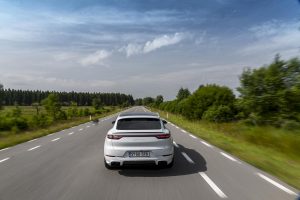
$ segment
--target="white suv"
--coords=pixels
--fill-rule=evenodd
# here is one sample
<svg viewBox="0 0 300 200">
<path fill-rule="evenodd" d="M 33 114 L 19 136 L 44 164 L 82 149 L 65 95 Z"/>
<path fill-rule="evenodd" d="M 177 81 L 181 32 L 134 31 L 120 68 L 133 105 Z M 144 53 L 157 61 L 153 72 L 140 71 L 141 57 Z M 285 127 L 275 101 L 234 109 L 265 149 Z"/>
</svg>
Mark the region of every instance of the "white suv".
<svg viewBox="0 0 300 200">
<path fill-rule="evenodd" d="M 152 113 L 128 113 L 121 113 L 113 123 L 114 124 L 113 128 L 108 131 L 105 141 L 104 148 L 104 161 L 105 165 L 109 170 L 113 167 L 142 164 L 149 164 L 167 167 L 172 167 L 174 162 L 174 153 L 173 140 L 169 130 L 165 128 L 166 121 L 161 119 L 158 114 Z"/>
</svg>

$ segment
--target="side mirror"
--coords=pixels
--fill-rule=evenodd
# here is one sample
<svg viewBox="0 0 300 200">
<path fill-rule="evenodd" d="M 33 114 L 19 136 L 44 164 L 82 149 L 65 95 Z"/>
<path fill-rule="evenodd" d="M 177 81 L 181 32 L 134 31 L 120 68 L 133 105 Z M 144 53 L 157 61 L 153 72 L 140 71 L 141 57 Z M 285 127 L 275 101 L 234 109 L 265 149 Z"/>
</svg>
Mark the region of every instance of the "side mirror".
<svg viewBox="0 0 300 200">
<path fill-rule="evenodd" d="M 163 124 L 167 124 L 168 122 L 166 120 L 162 120 Z"/>
<path fill-rule="evenodd" d="M 115 121 L 112 121 L 112 124 L 115 124 Z"/>
</svg>

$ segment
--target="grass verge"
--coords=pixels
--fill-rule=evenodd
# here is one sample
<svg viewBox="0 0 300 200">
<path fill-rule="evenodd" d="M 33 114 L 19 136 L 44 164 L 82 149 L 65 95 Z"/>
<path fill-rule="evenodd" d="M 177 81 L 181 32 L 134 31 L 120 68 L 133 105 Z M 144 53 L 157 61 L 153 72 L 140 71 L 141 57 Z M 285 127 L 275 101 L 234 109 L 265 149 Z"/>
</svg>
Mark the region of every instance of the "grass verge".
<svg viewBox="0 0 300 200">
<path fill-rule="evenodd" d="M 12 133 L 8 132 L 1 137 L 0 138 L 0 149 L 6 148 L 12 146 L 37 138 L 56 132 L 84 123 L 90 121 L 88 117 L 80 117 L 75 119 L 57 122 L 54 124 L 48 127 L 35 130 L 26 131 L 18 133 Z M 94 117 L 95 118 L 101 118 L 118 112 L 122 110 L 123 109 L 117 108 L 109 112 L 100 114 Z"/>
<path fill-rule="evenodd" d="M 289 136 L 281 135 L 282 130 L 275 130 L 275 128 L 265 127 L 259 127 L 255 128 L 246 126 L 238 123 L 233 123 L 217 124 L 200 121 L 190 121 L 179 115 L 172 114 L 168 113 L 168 120 L 195 135 L 226 151 L 252 165 L 275 176 L 294 187 L 300 190 L 300 152 L 294 152 L 298 149 L 293 147 L 290 151 L 288 144 L 285 148 L 272 144 L 272 140 L 276 139 L 283 142 L 288 141 L 285 137 L 295 137 L 290 139 L 299 142 L 300 134 L 285 133 L 290 135 Z M 152 108 L 153 111 L 159 112 L 162 117 L 166 118 L 166 112 L 160 111 Z M 254 136 L 257 134 L 262 134 L 263 136 L 259 135 L 258 137 Z M 268 136 L 268 138 L 264 137 Z M 258 142 L 258 138 L 260 138 Z M 273 143 L 279 142 L 277 141 Z M 300 143 L 298 143 L 299 147 Z"/>
</svg>

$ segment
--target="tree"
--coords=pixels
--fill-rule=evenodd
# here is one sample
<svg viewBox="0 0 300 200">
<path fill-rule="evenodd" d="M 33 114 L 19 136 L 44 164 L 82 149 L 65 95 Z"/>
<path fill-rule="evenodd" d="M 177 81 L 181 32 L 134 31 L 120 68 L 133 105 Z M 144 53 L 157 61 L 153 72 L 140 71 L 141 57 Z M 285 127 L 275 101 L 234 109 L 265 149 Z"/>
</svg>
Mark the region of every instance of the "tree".
<svg viewBox="0 0 300 200">
<path fill-rule="evenodd" d="M 143 100 L 143 105 L 148 105 L 152 103 L 154 103 L 154 98 L 150 97 L 145 97 Z"/>
<path fill-rule="evenodd" d="M 185 88 L 185 89 L 181 87 L 178 92 L 176 97 L 178 101 L 179 100 L 180 101 L 186 98 L 191 95 L 190 90 L 189 92 L 188 88 Z"/>
<path fill-rule="evenodd" d="M 42 104 L 45 108 L 49 116 L 50 116 L 55 120 L 59 119 L 59 115 L 61 111 L 61 104 L 60 104 L 58 95 L 54 93 L 50 94 L 49 95 L 46 99 L 42 100 Z"/>
<path fill-rule="evenodd" d="M 94 98 L 92 102 L 92 104 L 95 109 L 95 110 L 99 110 L 102 109 L 103 105 L 101 99 L 99 98 Z"/>
<path fill-rule="evenodd" d="M 235 108 L 234 107 L 235 97 L 231 89 L 227 88 L 229 87 L 214 85 L 215 84 L 211 85 L 207 85 L 200 88 L 193 93 L 193 95 L 189 96 L 182 106 L 182 114 L 188 118 L 193 119 L 201 119 L 205 111 L 207 111 L 211 106 L 215 106 L 217 107 L 223 105 L 223 106 L 227 106 L 231 109 Z"/>
<path fill-rule="evenodd" d="M 32 105 L 36 110 L 36 115 L 39 115 L 40 108 L 40 104 L 37 102 L 33 103 Z"/>
<path fill-rule="evenodd" d="M 2 109 L 3 101 L 3 97 L 4 93 L 3 90 L 3 86 L 0 82 L 0 111 Z"/>
<path fill-rule="evenodd" d="M 240 103 L 244 108 L 246 113 L 249 113 L 250 116 L 256 116 L 256 121 L 259 123 L 281 124 L 280 120 L 285 119 L 300 121 L 299 115 L 300 111 L 300 61 L 297 59 L 292 59 L 288 61 L 282 61 L 278 55 L 277 55 L 271 64 L 257 69 L 245 69 L 241 76 L 240 81 L 241 85 L 238 89 L 241 98 Z"/>
<path fill-rule="evenodd" d="M 162 95 L 158 95 L 156 98 L 155 102 L 156 106 L 159 106 L 162 102 L 163 104 L 164 99 Z"/>
</svg>

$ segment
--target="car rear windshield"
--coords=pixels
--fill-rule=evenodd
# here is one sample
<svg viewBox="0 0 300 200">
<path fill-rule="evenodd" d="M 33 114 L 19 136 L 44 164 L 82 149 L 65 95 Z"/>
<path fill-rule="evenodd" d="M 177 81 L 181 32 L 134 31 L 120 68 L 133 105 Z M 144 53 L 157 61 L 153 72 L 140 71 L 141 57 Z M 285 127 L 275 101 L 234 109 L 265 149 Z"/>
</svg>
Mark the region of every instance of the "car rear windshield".
<svg viewBox="0 0 300 200">
<path fill-rule="evenodd" d="M 159 119 L 153 118 L 126 118 L 118 120 L 117 125 L 117 129 L 120 130 L 148 130 L 161 129 L 161 124 Z"/>
</svg>

